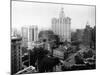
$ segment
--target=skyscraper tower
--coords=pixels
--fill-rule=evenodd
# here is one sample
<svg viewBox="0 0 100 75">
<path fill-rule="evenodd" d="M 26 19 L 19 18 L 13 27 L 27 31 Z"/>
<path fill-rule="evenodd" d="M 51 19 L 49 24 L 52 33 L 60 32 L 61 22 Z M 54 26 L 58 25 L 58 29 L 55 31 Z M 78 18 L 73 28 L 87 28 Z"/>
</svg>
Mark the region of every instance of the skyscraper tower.
<svg viewBox="0 0 100 75">
<path fill-rule="evenodd" d="M 34 25 L 27 27 L 22 27 L 22 35 L 23 45 L 24 47 L 28 47 L 28 48 L 32 46 L 32 42 L 33 43 L 36 41 L 38 41 L 38 27 Z"/>
<path fill-rule="evenodd" d="M 60 40 L 63 41 L 67 40 L 68 41 L 70 42 L 71 40 L 71 27 L 70 29 L 71 23 L 71 18 L 70 17 L 66 17 L 64 12 L 64 8 L 61 8 L 61 10 L 59 14 L 59 18 L 53 18 L 52 21 L 52 29 L 54 33 L 60 36 Z"/>
<path fill-rule="evenodd" d="M 64 8 L 61 8 L 61 10 L 59 16 L 60 18 L 64 18 L 65 17 Z"/>
</svg>

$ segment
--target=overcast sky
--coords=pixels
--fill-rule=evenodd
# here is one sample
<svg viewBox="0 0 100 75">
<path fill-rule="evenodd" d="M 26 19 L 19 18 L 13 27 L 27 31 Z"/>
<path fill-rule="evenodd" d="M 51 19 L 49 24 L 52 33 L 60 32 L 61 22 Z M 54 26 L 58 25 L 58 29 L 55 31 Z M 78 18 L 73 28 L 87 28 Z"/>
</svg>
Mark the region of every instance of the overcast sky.
<svg viewBox="0 0 100 75">
<path fill-rule="evenodd" d="M 91 27 L 92 25 L 92 28 L 95 24 L 95 8 L 94 6 L 90 6 L 74 5 L 69 5 L 65 4 L 67 5 L 58 4 L 42 3 L 26 2 L 24 2 L 12 1 L 12 28 L 18 28 L 16 29 L 20 30 L 22 26 L 37 25 L 38 25 L 39 29 L 51 29 L 51 20 L 53 17 L 57 17 L 58 19 L 62 6 L 64 9 L 65 14 L 66 18 L 67 16 L 71 18 L 71 29 L 80 29 L 85 28 L 87 22 L 87 20 Z"/>
</svg>

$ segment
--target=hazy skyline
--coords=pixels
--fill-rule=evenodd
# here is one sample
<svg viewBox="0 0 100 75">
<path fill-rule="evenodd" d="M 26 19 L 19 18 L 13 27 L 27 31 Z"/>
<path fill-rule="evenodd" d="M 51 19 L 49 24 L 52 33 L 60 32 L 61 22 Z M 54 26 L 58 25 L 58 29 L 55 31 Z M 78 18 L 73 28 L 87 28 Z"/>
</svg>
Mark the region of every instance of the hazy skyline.
<svg viewBox="0 0 100 75">
<path fill-rule="evenodd" d="M 25 26 L 36 25 L 40 28 L 38 29 L 51 29 L 51 24 L 52 26 L 51 22 L 52 18 L 59 18 L 59 14 L 61 10 L 62 6 L 64 9 L 65 15 L 66 17 L 70 17 L 71 19 L 71 29 L 80 29 L 85 28 L 87 22 L 87 20 L 90 25 L 92 28 L 95 24 L 95 7 L 93 6 L 89 6 L 73 5 L 69 5 L 65 4 L 67 5 L 58 4 L 42 3 L 28 2 L 12 1 L 12 28 L 15 28 L 19 30 L 21 29 L 21 27 Z"/>
</svg>

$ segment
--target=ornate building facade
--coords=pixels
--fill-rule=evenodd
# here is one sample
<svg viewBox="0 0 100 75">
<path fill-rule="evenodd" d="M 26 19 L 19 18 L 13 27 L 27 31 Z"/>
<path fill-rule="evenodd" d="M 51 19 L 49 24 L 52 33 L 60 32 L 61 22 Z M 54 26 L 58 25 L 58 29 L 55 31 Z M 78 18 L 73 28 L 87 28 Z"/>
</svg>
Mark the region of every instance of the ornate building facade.
<svg viewBox="0 0 100 75">
<path fill-rule="evenodd" d="M 52 29 L 54 33 L 60 36 L 60 40 L 63 41 L 67 40 L 68 41 L 70 42 L 71 40 L 71 26 L 70 28 L 71 24 L 71 18 L 70 17 L 66 17 L 64 11 L 64 9 L 62 7 L 59 15 L 59 18 L 53 18 L 52 21 Z"/>
</svg>

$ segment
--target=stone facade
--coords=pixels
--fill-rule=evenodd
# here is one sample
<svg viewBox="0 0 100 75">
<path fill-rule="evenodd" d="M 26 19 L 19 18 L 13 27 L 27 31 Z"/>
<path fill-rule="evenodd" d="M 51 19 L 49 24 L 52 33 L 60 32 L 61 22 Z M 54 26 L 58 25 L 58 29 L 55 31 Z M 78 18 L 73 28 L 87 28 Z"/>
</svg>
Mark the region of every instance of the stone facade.
<svg viewBox="0 0 100 75">
<path fill-rule="evenodd" d="M 71 18 L 70 17 L 66 17 L 64 13 L 63 8 L 62 8 L 59 15 L 59 18 L 53 18 L 52 21 L 52 29 L 54 33 L 60 36 L 60 39 L 61 41 L 65 41 L 66 40 L 70 42 L 71 40 L 71 27 L 70 29 L 71 22 Z"/>
</svg>

